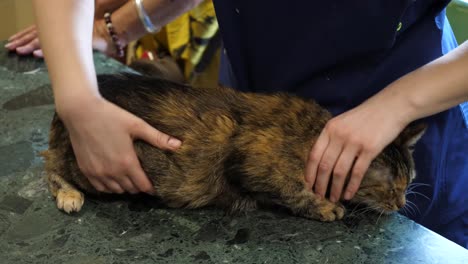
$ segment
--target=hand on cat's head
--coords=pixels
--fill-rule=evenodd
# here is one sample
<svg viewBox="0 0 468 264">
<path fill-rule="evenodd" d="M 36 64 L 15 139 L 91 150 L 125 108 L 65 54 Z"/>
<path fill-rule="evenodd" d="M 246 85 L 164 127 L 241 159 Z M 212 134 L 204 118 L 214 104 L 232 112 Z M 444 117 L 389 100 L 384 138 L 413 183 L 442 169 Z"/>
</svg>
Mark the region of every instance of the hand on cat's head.
<svg viewBox="0 0 468 264">
<path fill-rule="evenodd" d="M 368 101 L 359 106 L 332 118 L 328 121 L 317 139 L 313 144 L 306 166 L 306 178 L 307 186 L 315 192 L 319 197 L 324 197 L 330 184 L 330 199 L 333 203 L 342 199 L 351 200 L 359 188 L 362 180 L 372 161 L 383 151 L 385 147 L 392 143 L 406 127 L 409 121 L 394 113 L 375 101 Z"/>
<path fill-rule="evenodd" d="M 427 127 L 426 124 L 419 123 L 407 126 L 394 141 L 383 150 L 374 160 L 371 164 L 364 177 L 360 187 L 354 197 L 349 201 L 352 203 L 362 203 L 377 211 L 388 213 L 402 209 L 406 204 L 406 200 L 405 196 L 409 186 L 416 176 L 415 170 L 415 166 L 412 155 L 415 146 L 418 141 L 423 135 Z"/>
</svg>

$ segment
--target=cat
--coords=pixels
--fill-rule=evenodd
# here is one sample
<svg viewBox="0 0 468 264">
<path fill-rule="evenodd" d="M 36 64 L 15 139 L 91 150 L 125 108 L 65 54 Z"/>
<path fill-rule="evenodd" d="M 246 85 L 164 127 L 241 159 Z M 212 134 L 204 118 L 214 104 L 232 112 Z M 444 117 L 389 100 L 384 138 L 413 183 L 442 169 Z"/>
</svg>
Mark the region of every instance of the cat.
<svg viewBox="0 0 468 264">
<path fill-rule="evenodd" d="M 222 87 L 201 89 L 163 79 L 133 74 L 98 75 L 100 93 L 104 98 L 134 114 L 161 131 L 182 140 L 182 146 L 174 152 L 160 150 L 142 141 L 135 141 L 134 146 L 142 167 L 153 183 L 157 196 L 170 208 L 197 208 L 214 205 L 231 213 L 253 210 L 262 204 L 271 204 L 286 207 L 294 215 L 322 221 L 332 221 L 342 219 L 345 213 L 344 205 L 319 198 L 305 186 L 304 172 L 306 160 L 311 147 L 332 115 L 313 101 L 282 93 L 272 94 L 245 93 Z M 415 176 L 414 163 L 411 155 L 412 147 L 424 132 L 426 126 L 419 124 L 409 126 L 375 158 L 365 175 L 358 191 L 350 203 L 365 204 L 379 211 L 388 213 L 401 209 L 405 204 L 405 191 Z M 79 170 L 67 131 L 59 116 L 55 114 L 51 126 L 48 150 L 43 153 L 46 173 L 50 191 L 55 198 L 58 208 L 68 213 L 80 211 L 84 202 L 83 192 L 98 193 Z"/>
</svg>

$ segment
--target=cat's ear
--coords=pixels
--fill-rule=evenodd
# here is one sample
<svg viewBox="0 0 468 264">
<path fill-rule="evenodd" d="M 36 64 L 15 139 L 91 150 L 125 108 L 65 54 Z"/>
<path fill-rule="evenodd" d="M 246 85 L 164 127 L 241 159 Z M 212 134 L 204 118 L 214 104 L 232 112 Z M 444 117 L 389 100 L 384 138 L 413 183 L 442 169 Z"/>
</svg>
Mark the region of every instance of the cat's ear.
<svg viewBox="0 0 468 264">
<path fill-rule="evenodd" d="M 406 127 L 400 134 L 396 140 L 396 143 L 407 147 L 411 149 L 413 149 L 418 140 L 422 137 L 425 132 L 427 128 L 427 124 L 423 123 L 414 123 L 416 124 L 411 124 Z"/>
</svg>

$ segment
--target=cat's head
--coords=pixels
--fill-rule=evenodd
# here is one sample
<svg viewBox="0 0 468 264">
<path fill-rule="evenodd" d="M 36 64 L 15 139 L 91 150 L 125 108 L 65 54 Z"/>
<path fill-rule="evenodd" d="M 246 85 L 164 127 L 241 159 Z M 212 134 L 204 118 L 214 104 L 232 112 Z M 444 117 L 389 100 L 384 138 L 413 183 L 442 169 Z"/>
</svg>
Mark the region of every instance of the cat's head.
<svg viewBox="0 0 468 264">
<path fill-rule="evenodd" d="M 404 207 L 406 203 L 406 191 L 409 185 L 416 176 L 415 167 L 412 155 L 416 142 L 421 138 L 425 131 L 427 126 L 424 124 L 418 124 L 409 126 L 402 131 L 395 141 L 388 146 L 374 159 L 364 177 L 358 191 L 350 202 L 357 204 L 360 203 L 378 212 L 389 213 L 396 211 Z"/>
</svg>

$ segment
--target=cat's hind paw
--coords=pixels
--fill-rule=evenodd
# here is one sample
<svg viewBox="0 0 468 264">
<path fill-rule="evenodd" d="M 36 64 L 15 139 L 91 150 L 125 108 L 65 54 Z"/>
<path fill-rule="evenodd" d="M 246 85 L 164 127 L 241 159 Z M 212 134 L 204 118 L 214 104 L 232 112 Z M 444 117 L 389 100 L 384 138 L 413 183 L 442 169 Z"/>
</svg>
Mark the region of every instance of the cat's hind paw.
<svg viewBox="0 0 468 264">
<path fill-rule="evenodd" d="M 78 212 L 81 210 L 82 206 L 84 203 L 84 195 L 80 191 L 73 189 L 59 189 L 57 193 L 56 200 L 57 205 L 58 209 L 62 210 L 69 214 L 73 212 Z"/>
</svg>

